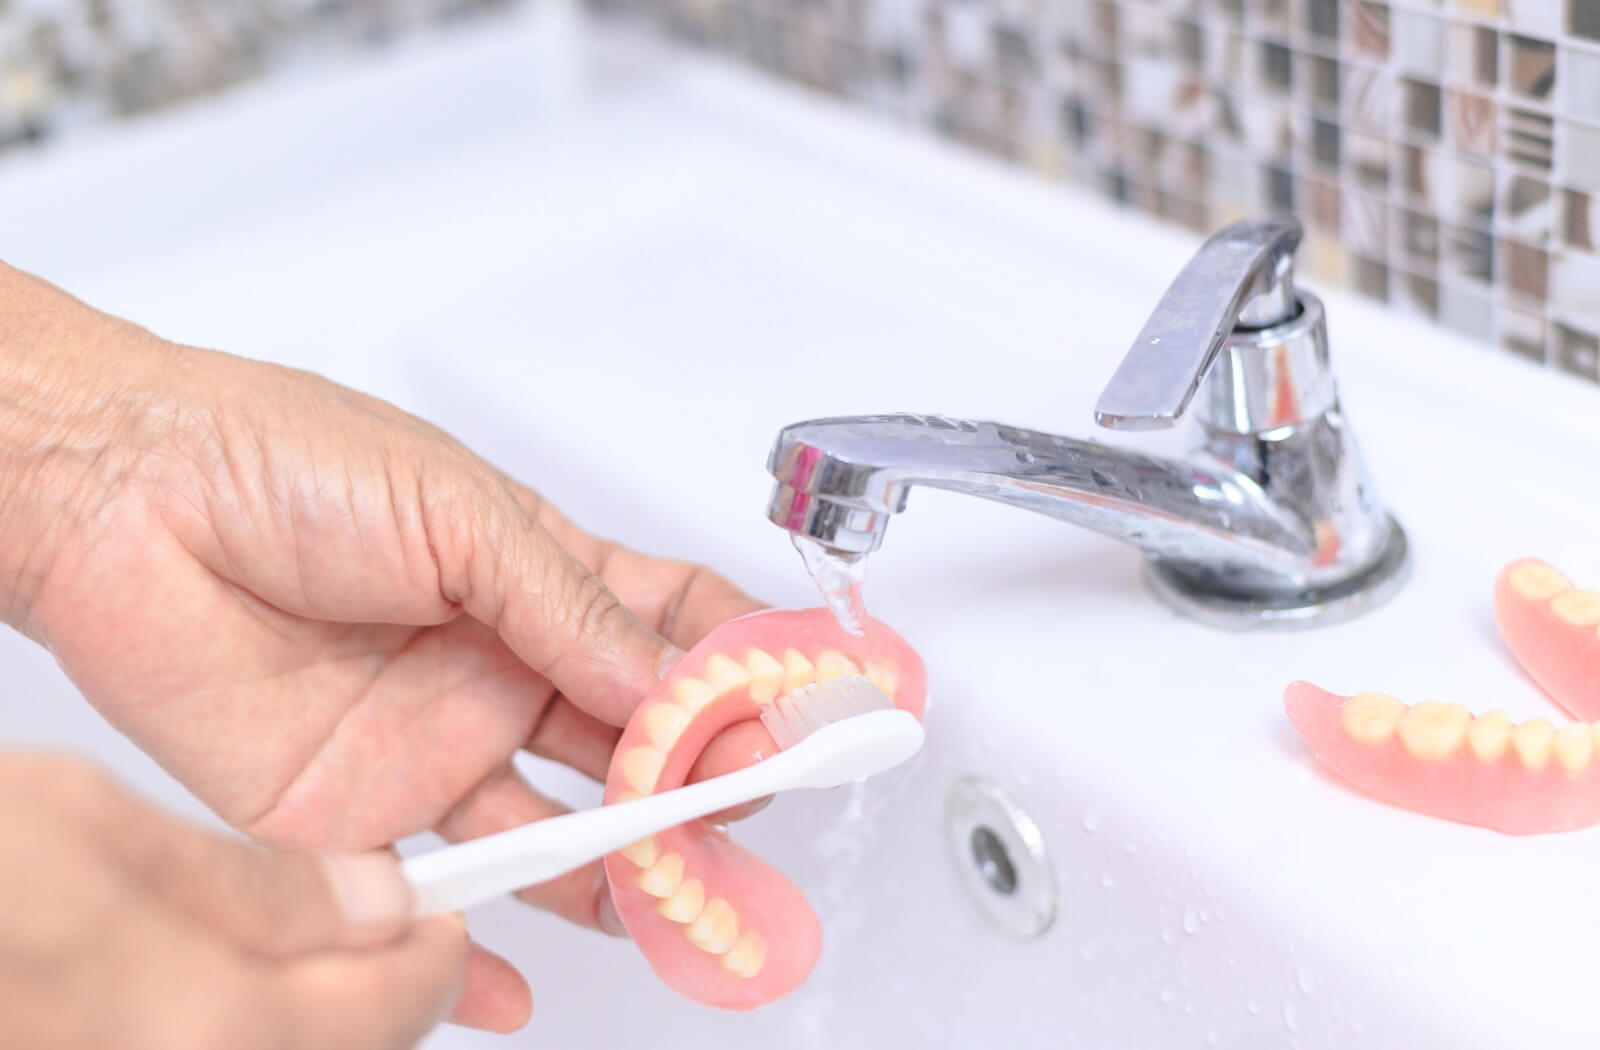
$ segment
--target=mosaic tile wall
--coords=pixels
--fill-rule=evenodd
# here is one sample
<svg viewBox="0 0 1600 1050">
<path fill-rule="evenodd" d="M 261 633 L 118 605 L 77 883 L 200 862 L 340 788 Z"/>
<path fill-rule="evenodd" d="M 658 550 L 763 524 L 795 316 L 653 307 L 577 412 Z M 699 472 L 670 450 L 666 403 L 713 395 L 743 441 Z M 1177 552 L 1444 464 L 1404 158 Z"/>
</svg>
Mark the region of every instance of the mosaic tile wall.
<svg viewBox="0 0 1600 1050">
<path fill-rule="evenodd" d="M 141 112 L 336 52 L 377 46 L 407 32 L 509 5 L 517 0 L 0 0 L 0 152 L 58 135 L 95 120 Z"/>
<path fill-rule="evenodd" d="M 646 10 L 677 36 L 728 51 L 769 70 L 1054 176 L 1089 185 L 1116 200 L 1204 232 L 1242 215 L 1295 211 L 1309 229 L 1301 265 L 1315 274 L 1591 381 L 1600 376 L 1600 0 L 695 0 L 586 0 L 598 12 Z M 519 0 L 0 0 L 0 151 L 63 133 L 78 125 L 200 94 L 326 53 L 381 44 L 399 34 Z"/>
<path fill-rule="evenodd" d="M 1038 169 L 1088 185 L 1125 204 L 1205 232 L 1243 214 L 1298 212 L 1309 230 L 1301 264 L 1317 275 L 1594 382 L 1600 375 L 1600 0 L 1146 0 L 658 0 L 657 11 L 676 34 L 733 52 L 755 64 Z"/>
</svg>

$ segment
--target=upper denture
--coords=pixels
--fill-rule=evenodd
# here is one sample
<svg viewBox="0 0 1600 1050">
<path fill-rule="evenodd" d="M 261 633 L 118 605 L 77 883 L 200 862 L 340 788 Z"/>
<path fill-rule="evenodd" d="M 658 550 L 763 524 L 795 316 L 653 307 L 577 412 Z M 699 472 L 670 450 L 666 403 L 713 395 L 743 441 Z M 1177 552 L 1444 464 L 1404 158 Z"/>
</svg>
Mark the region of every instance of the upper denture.
<svg viewBox="0 0 1600 1050">
<path fill-rule="evenodd" d="M 664 831 L 607 857 L 606 868 L 620 916 L 656 971 L 680 992 L 710 1004 L 742 1009 L 778 998 L 804 980 L 820 950 L 820 930 L 814 913 L 794 886 L 701 821 Z M 865 639 L 845 635 L 824 610 L 758 613 L 720 626 L 683 658 L 640 706 L 623 735 L 607 781 L 607 801 L 678 787 L 708 743 L 731 725 L 756 718 L 762 705 L 817 680 L 863 674 L 899 706 L 921 713 L 923 672 L 915 653 L 883 625 L 872 622 Z"/>
</svg>

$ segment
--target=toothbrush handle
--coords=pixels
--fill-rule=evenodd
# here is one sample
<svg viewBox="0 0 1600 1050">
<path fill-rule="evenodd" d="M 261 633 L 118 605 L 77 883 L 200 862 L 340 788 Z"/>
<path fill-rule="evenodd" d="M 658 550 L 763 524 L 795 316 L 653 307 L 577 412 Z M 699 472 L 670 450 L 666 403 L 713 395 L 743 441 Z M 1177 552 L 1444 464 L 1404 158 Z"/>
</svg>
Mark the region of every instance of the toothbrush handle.
<svg viewBox="0 0 1600 1050">
<path fill-rule="evenodd" d="M 768 794 L 785 785 L 786 751 L 739 771 L 644 798 L 555 817 L 419 855 L 403 861 L 402 870 L 414 891 L 414 912 L 418 917 L 458 911 L 506 893 L 551 879 L 659 831 Z"/>
</svg>

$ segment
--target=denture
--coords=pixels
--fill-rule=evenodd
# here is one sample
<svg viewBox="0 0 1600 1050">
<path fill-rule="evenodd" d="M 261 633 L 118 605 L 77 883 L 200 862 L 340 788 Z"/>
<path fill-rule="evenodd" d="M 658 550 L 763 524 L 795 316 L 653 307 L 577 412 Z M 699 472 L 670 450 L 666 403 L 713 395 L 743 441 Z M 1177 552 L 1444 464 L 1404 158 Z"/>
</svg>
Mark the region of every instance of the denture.
<svg viewBox="0 0 1600 1050">
<path fill-rule="evenodd" d="M 922 661 L 898 635 L 879 622 L 869 620 L 863 637 L 845 633 L 826 609 L 761 611 L 719 626 L 689 652 L 644 699 L 625 728 L 608 773 L 604 800 L 609 803 L 672 789 L 685 783 L 698 758 L 713 744 L 747 765 L 779 750 L 757 719 L 762 706 L 809 683 L 847 675 L 865 675 L 899 707 L 920 716 L 926 696 Z M 805 982 L 820 955 L 822 936 L 819 919 L 798 888 L 710 823 L 697 821 L 656 834 L 608 856 L 604 865 L 619 915 L 652 968 L 671 987 L 692 1000 L 728 1009 L 747 1009 L 776 1000 Z"/>
<path fill-rule="evenodd" d="M 1382 801 L 1433 816 L 1513 834 L 1531 834 L 1578 829 L 1600 822 L 1600 761 L 1594 760 L 1600 740 L 1600 723 L 1580 721 L 1557 728 L 1541 717 L 1517 724 L 1498 709 L 1474 717 L 1461 704 L 1426 701 L 1409 706 L 1394 697 L 1372 692 L 1345 698 L 1303 681 L 1287 688 L 1284 701 L 1290 719 L 1315 755 L 1351 784 Z"/>
<path fill-rule="evenodd" d="M 1600 720 L 1600 592 L 1576 589 L 1566 576 L 1552 566 L 1538 559 L 1521 559 L 1508 565 L 1497 578 L 1494 591 L 1494 609 L 1503 637 L 1523 669 L 1560 706 L 1578 719 Z"/>
<path fill-rule="evenodd" d="M 1575 830 L 1600 821 L 1600 593 L 1577 589 L 1563 573 L 1538 559 L 1521 559 L 1508 565 L 1496 578 L 1493 603 L 1502 634 L 1519 663 L 1556 703 L 1580 721 L 1558 727 L 1542 717 L 1516 723 L 1498 709 L 1474 716 L 1462 704 L 1427 701 L 1410 706 L 1380 692 L 1341 697 L 1304 681 L 1290 684 L 1283 698 L 1289 717 L 1315 755 L 1354 786 L 1383 801 L 1434 816 L 1514 834 Z"/>
</svg>

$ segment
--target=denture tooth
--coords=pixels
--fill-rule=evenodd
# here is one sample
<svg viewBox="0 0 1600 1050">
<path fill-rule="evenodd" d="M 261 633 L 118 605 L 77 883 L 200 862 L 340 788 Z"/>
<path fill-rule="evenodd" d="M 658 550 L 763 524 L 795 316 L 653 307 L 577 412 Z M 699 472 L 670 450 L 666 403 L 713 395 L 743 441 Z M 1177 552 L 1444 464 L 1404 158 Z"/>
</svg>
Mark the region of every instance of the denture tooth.
<svg viewBox="0 0 1600 1050">
<path fill-rule="evenodd" d="M 1406 711 L 1405 705 L 1396 698 L 1384 694 L 1368 692 L 1357 695 L 1343 705 L 1341 712 L 1341 722 L 1346 734 L 1352 738 L 1365 743 L 1374 744 L 1384 741 L 1393 733 L 1397 722 Z"/>
<path fill-rule="evenodd" d="M 1530 561 L 1517 566 L 1509 575 L 1509 581 L 1514 589 L 1523 597 L 1532 600 L 1543 600 L 1571 588 L 1573 584 L 1558 570 L 1544 562 Z"/>
<path fill-rule="evenodd" d="M 791 648 L 786 650 L 784 657 L 784 666 L 785 670 L 783 692 L 787 694 L 812 683 L 815 679 L 815 670 L 810 660 L 797 650 Z"/>
<path fill-rule="evenodd" d="M 640 873 L 636 884 L 642 891 L 652 896 L 663 899 L 671 897 L 679 887 L 683 879 L 684 859 L 679 853 L 669 853 L 662 856 L 652 865 Z"/>
<path fill-rule="evenodd" d="M 784 674 L 784 667 L 776 658 L 764 650 L 752 647 L 746 655 L 746 666 L 750 673 L 749 695 L 753 701 L 759 704 L 767 704 L 776 698 L 782 685 Z"/>
<path fill-rule="evenodd" d="M 668 752 L 678 740 L 691 719 L 689 713 L 677 705 L 668 703 L 654 703 L 645 709 L 643 716 L 644 726 L 646 735 L 653 747 L 662 752 Z"/>
<path fill-rule="evenodd" d="M 751 677 L 749 671 L 740 663 L 723 653 L 713 653 L 707 660 L 699 674 L 717 689 L 718 696 L 748 685 Z"/>
<path fill-rule="evenodd" d="M 618 852 L 631 862 L 642 869 L 647 869 L 653 866 L 660 857 L 659 847 L 656 840 L 653 836 L 638 841 L 622 848 Z"/>
<path fill-rule="evenodd" d="M 1550 601 L 1550 607 L 1553 613 L 1565 623 L 1575 626 L 1586 627 L 1600 624 L 1600 593 L 1590 590 L 1568 590 L 1555 595 Z"/>
<path fill-rule="evenodd" d="M 657 910 L 664 917 L 676 923 L 687 924 L 691 922 L 700 914 L 705 902 L 704 883 L 696 878 L 691 878 L 683 881 L 673 893 L 659 904 Z"/>
<path fill-rule="evenodd" d="M 1426 761 L 1436 761 L 1450 756 L 1461 746 L 1471 716 L 1465 707 L 1457 703 L 1423 701 L 1409 708 L 1398 721 L 1397 730 L 1403 744 L 1414 757 Z"/>
<path fill-rule="evenodd" d="M 709 683 L 699 678 L 687 676 L 675 682 L 673 691 L 676 702 L 691 714 L 698 712 L 718 696 L 717 690 Z"/>
<path fill-rule="evenodd" d="M 841 651 L 833 649 L 821 651 L 816 662 L 816 678 L 819 682 L 841 677 L 861 674 L 860 668 Z"/>
<path fill-rule="evenodd" d="M 726 970 L 740 977 L 749 978 L 755 977 L 763 968 L 767 950 L 766 943 L 760 935 L 753 932 L 747 932 L 740 935 L 727 953 L 722 956 L 722 963 Z"/>
<path fill-rule="evenodd" d="M 1585 723 L 1572 723 L 1557 731 L 1554 737 L 1553 746 L 1556 760 L 1567 773 L 1579 773 L 1588 766 L 1594 751 L 1594 740 L 1589 726 Z"/>
<path fill-rule="evenodd" d="M 641 746 L 632 748 L 622 755 L 621 767 L 624 778 L 630 786 L 643 793 L 649 793 L 653 791 L 665 760 L 664 753 L 652 747 Z"/>
<path fill-rule="evenodd" d="M 890 665 L 869 663 L 865 667 L 866 678 L 889 698 L 893 700 L 898 683 L 898 674 Z"/>
<path fill-rule="evenodd" d="M 1555 729 L 1545 719 L 1534 719 L 1516 726 L 1511 732 L 1510 737 L 1512 748 L 1516 751 L 1524 766 L 1531 770 L 1540 770 L 1547 764 L 1551 754 Z"/>
<path fill-rule="evenodd" d="M 1489 710 L 1480 715 L 1469 724 L 1466 732 L 1468 745 L 1476 759 L 1486 762 L 1498 760 L 1505 752 L 1509 744 L 1512 723 L 1508 715 L 1499 710 Z"/>
<path fill-rule="evenodd" d="M 723 898 L 714 898 L 706 903 L 700 913 L 687 928 L 686 935 L 690 942 L 710 954 L 719 955 L 729 950 L 735 942 L 738 934 L 737 917 L 731 905 Z"/>
</svg>

